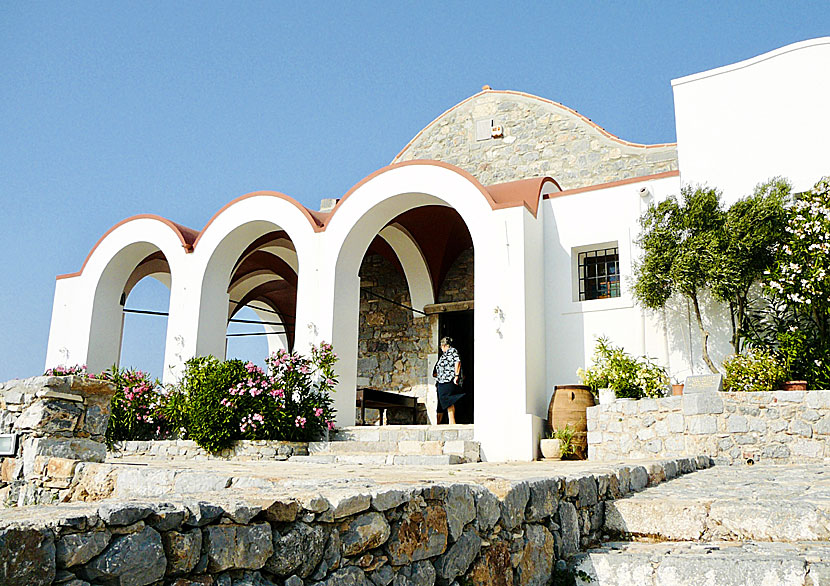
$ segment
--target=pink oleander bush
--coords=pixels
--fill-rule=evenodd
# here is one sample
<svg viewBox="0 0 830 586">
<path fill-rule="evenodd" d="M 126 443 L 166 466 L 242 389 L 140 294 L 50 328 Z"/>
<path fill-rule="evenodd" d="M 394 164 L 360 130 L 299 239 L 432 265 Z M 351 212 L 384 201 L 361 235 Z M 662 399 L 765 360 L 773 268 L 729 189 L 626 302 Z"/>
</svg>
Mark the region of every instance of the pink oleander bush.
<svg viewBox="0 0 830 586">
<path fill-rule="evenodd" d="M 60 365 L 55 367 L 47 369 L 44 375 L 47 376 L 79 376 L 87 378 L 94 378 L 97 376 L 87 371 L 87 365 L 74 365 L 70 366 L 64 365 Z"/>
<path fill-rule="evenodd" d="M 181 382 L 171 390 L 164 412 L 166 421 L 179 430 L 179 436 L 194 440 L 202 447 L 212 452 L 222 451 L 238 439 L 265 439 L 299 441 L 317 439 L 335 426 L 331 395 L 338 380 L 333 370 L 337 357 L 329 343 L 312 348 L 309 356 L 279 351 L 266 359 L 266 369 L 238 360 L 220 361 L 213 357 L 194 358 L 187 362 Z"/>
<path fill-rule="evenodd" d="M 106 435 L 107 444 L 111 448 L 116 441 L 135 440 L 166 439 L 172 436 L 175 432 L 164 413 L 170 391 L 162 386 L 159 381 L 151 378 L 149 374 L 133 369 L 120 369 L 116 366 L 93 377 L 112 382 L 116 386 L 116 391 L 111 401 L 111 413 Z"/>
</svg>

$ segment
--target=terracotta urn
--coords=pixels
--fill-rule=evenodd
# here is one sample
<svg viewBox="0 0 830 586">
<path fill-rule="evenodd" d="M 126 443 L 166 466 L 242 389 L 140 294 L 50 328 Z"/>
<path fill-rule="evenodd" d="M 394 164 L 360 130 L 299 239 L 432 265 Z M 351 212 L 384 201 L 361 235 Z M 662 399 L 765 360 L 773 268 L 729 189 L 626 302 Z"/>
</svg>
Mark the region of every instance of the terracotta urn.
<svg viewBox="0 0 830 586">
<path fill-rule="evenodd" d="M 782 384 L 782 390 L 789 391 L 807 391 L 807 381 L 803 380 L 794 380 L 792 381 L 787 381 Z"/>
</svg>

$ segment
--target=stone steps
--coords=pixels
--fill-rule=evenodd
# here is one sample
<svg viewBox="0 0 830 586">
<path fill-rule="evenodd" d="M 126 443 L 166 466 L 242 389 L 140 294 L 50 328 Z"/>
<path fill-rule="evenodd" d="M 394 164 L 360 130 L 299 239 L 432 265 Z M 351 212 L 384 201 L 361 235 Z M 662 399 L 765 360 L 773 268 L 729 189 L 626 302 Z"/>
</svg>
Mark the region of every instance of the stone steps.
<svg viewBox="0 0 830 586">
<path fill-rule="evenodd" d="M 631 538 L 654 538 L 664 540 L 717 541 L 749 541 L 754 540 L 780 542 L 830 541 L 830 477 L 826 468 L 814 465 L 791 468 L 786 474 L 788 479 L 776 479 L 786 469 L 775 465 L 750 467 L 717 467 L 648 489 L 629 498 L 607 503 L 605 514 L 605 529 L 610 535 Z"/>
<path fill-rule="evenodd" d="M 803 465 L 716 466 L 644 490 L 624 498 L 606 502 L 603 530 L 606 538 L 629 540 L 607 542 L 569 558 L 567 568 L 578 584 L 629 586 L 645 584 L 652 586 L 727 586 L 760 585 L 805 586 L 830 585 L 830 467 L 824 463 Z"/>
<path fill-rule="evenodd" d="M 309 456 L 291 456 L 291 462 L 340 463 L 374 465 L 415 465 L 419 466 L 450 465 L 480 461 L 480 445 L 473 438 L 474 429 L 472 425 L 419 426 L 415 425 L 390 425 L 386 426 L 357 426 L 338 429 L 328 441 L 309 443 Z"/>
<path fill-rule="evenodd" d="M 640 542 L 610 542 L 601 547 L 573 556 L 570 561 L 569 570 L 576 578 L 575 583 L 580 586 L 748 586 L 768 585 L 783 586 L 814 586 L 830 584 L 830 542 L 802 542 L 782 543 L 713 541 L 705 543 L 683 542 L 644 543 Z"/>
</svg>

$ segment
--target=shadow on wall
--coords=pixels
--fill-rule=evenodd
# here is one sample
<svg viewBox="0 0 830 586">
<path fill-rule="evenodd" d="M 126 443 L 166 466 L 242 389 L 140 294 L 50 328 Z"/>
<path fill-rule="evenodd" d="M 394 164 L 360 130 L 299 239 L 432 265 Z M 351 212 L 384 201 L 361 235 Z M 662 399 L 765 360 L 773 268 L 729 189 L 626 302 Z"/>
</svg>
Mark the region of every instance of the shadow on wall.
<svg viewBox="0 0 830 586">
<path fill-rule="evenodd" d="M 692 302 L 686 298 L 676 294 L 669 300 L 664 311 L 666 332 L 668 345 L 670 374 L 682 383 L 687 375 L 709 374 L 710 370 L 703 360 L 702 351 L 702 338 L 695 314 Z M 731 334 L 730 318 L 728 307 L 716 301 L 709 294 L 705 293 L 699 297 L 704 328 L 709 332 L 708 349 L 710 357 L 717 367 L 721 370 L 722 361 L 733 352 L 729 341 Z"/>
<path fill-rule="evenodd" d="M 544 265 L 546 269 L 545 279 L 546 347 L 546 398 L 549 405 L 556 385 L 582 384 L 575 371 L 586 364 L 585 318 L 581 312 L 572 310 L 571 256 L 569 251 L 562 246 L 559 230 L 554 213 L 550 213 L 545 218 L 545 254 Z"/>
</svg>

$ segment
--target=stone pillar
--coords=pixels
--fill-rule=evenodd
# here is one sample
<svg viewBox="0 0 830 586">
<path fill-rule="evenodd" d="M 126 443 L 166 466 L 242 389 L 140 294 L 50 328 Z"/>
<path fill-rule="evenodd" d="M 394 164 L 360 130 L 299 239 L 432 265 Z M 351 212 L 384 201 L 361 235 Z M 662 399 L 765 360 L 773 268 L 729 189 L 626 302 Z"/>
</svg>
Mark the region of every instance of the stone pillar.
<svg viewBox="0 0 830 586">
<path fill-rule="evenodd" d="M 110 402 L 116 388 L 110 382 L 78 376 L 42 376 L 19 380 L 14 380 L 0 384 L 0 434 L 17 433 L 17 447 L 14 456 L 0 457 L 0 506 L 9 506 L 50 502 L 61 498 L 61 492 L 68 489 L 78 462 L 103 462 L 106 456 L 105 436 L 110 414 Z"/>
</svg>

